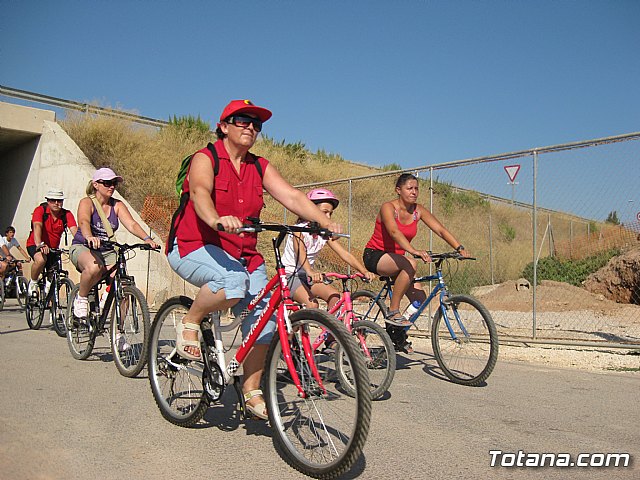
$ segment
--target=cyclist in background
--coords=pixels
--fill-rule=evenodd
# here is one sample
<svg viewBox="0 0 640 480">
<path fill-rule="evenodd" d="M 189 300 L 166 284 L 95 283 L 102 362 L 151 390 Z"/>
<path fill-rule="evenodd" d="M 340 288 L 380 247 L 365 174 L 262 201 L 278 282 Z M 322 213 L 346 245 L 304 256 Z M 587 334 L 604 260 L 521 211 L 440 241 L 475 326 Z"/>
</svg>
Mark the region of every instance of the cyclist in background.
<svg viewBox="0 0 640 480">
<path fill-rule="evenodd" d="M 5 231 L 5 236 L 0 236 L 0 264 L 15 259 L 11 253 L 11 249 L 14 247 L 18 249 L 28 263 L 31 259 L 27 252 L 23 249 L 18 241 L 15 237 L 15 228 L 12 226 L 8 226 Z M 0 275 L 2 275 L 6 269 L 6 264 L 4 268 L 0 267 Z M 20 264 L 17 264 L 18 270 L 22 276 L 22 270 Z"/>
<path fill-rule="evenodd" d="M 369 280 L 375 280 L 375 274 L 367 270 L 362 263 L 334 239 L 326 240 L 318 236 L 307 233 L 296 233 L 288 237 L 282 258 L 288 278 L 291 293 L 294 300 L 310 308 L 319 308 L 317 297 L 327 302 L 328 309 L 332 308 L 340 298 L 340 294 L 334 287 L 322 283 L 323 278 L 322 273 L 314 270 L 313 266 L 318 255 L 325 245 L 329 246 L 343 261 L 360 272 Z M 307 197 L 330 219 L 339 202 L 338 198 L 328 189 L 318 188 L 307 193 Z M 305 226 L 309 223 L 299 217 L 295 224 Z"/>
<path fill-rule="evenodd" d="M 470 256 L 463 246 L 438 220 L 429 210 L 417 202 L 419 191 L 418 178 L 411 174 L 405 173 L 398 177 L 395 188 L 397 199 L 386 202 L 382 205 L 375 221 L 374 233 L 366 245 L 363 255 L 364 266 L 381 276 L 388 276 L 395 279 L 388 313 L 385 322 L 396 327 L 406 327 L 412 324 L 400 313 L 400 303 L 405 294 L 412 302 L 416 300 L 423 302 L 426 298 L 426 293 L 413 283 L 417 268 L 417 260 L 412 256 L 406 256 L 405 252 L 417 256 L 427 263 L 431 260 L 428 251 L 415 249 L 410 243 L 417 234 L 419 220 L 421 221 L 453 248 L 466 257 Z"/>
<path fill-rule="evenodd" d="M 51 188 L 45 196 L 46 202 L 37 206 L 32 213 L 32 229 L 26 243 L 27 252 L 34 262 L 31 268 L 31 279 L 28 289 L 29 296 L 33 294 L 37 287 L 37 281 L 45 266 L 53 260 L 48 258 L 50 248 L 59 248 L 62 235 L 68 228 L 73 236 L 78 228 L 75 218 L 71 212 L 63 208 L 64 194 L 61 188 Z"/>
</svg>

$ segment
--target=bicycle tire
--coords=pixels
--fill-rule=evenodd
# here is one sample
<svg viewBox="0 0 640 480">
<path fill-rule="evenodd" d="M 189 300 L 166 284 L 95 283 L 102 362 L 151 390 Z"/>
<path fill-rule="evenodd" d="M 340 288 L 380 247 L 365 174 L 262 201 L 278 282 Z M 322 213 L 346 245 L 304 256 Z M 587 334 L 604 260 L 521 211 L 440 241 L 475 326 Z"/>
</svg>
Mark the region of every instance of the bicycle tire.
<svg viewBox="0 0 640 480">
<path fill-rule="evenodd" d="M 376 400 L 382 397 L 389 388 L 394 378 L 396 366 L 396 355 L 394 346 L 391 339 L 385 329 L 376 323 L 366 320 L 360 320 L 353 323 L 351 333 L 363 356 L 369 377 L 369 383 L 372 399 Z M 350 395 L 355 395 L 355 391 L 348 362 L 342 362 L 343 350 L 338 346 L 335 353 L 337 372 L 343 389 Z"/>
<path fill-rule="evenodd" d="M 147 343 L 150 324 L 150 317 L 148 305 L 142 292 L 136 286 L 126 286 L 122 288 L 123 298 L 120 309 L 121 314 L 126 313 L 125 317 L 120 322 L 117 318 L 115 305 L 112 306 L 110 335 L 111 341 L 111 348 L 114 362 L 120 374 L 126 377 L 135 377 L 143 370 L 147 360 Z M 118 345 L 118 338 L 124 338 L 122 346 Z"/>
<path fill-rule="evenodd" d="M 302 309 L 289 316 L 294 332 L 288 340 L 293 354 L 295 367 L 307 397 L 300 396 L 282 356 L 282 346 L 277 332 L 271 343 L 266 358 L 264 386 L 269 419 L 273 432 L 274 447 L 285 462 L 302 473 L 315 478 L 326 479 L 335 478 L 349 470 L 360 456 L 368 434 L 371 412 L 371 398 L 368 377 L 363 358 L 353 338 L 342 324 L 326 312 L 315 309 Z M 326 328 L 344 351 L 343 356 L 351 365 L 354 371 L 355 396 L 348 396 L 340 389 L 333 356 L 317 350 L 312 354 L 326 391 L 324 394 L 311 372 L 306 356 L 295 352 L 302 352 L 302 336 L 308 334 L 311 341 Z M 343 426 L 336 422 L 347 422 Z"/>
<path fill-rule="evenodd" d="M 75 285 L 69 278 L 60 278 L 58 284 L 58 289 L 57 302 L 53 297 L 51 300 L 51 304 L 50 313 L 54 330 L 59 337 L 66 337 L 66 333 L 67 329 L 66 324 L 67 311 L 69 303 L 69 297 Z"/>
<path fill-rule="evenodd" d="M 16 297 L 18 301 L 19 305 L 21 309 L 25 307 L 27 303 L 28 297 L 28 283 L 27 279 L 23 276 L 19 276 L 16 280 Z"/>
<path fill-rule="evenodd" d="M 463 385 L 474 386 L 482 384 L 489 376 L 493 370 L 497 361 L 499 344 L 497 332 L 494 321 L 486 308 L 476 299 L 467 295 L 455 295 L 446 299 L 444 305 L 447 312 L 447 319 L 458 340 L 453 339 L 446 324 L 442 306 L 437 311 L 433 321 L 432 330 L 432 345 L 435 358 L 442 371 L 452 382 Z"/>
<path fill-rule="evenodd" d="M 94 348 L 97 332 L 96 328 L 90 329 L 86 322 L 81 322 L 74 318 L 73 313 L 73 304 L 75 299 L 78 294 L 80 286 L 76 284 L 72 290 L 68 301 L 66 318 L 67 322 L 67 330 L 66 334 L 67 342 L 71 355 L 78 360 L 84 360 L 90 356 Z"/>
<path fill-rule="evenodd" d="M 44 315 L 44 293 L 38 284 L 35 295 L 28 296 L 27 302 L 27 306 L 25 310 L 27 323 L 30 329 L 37 330 L 41 327 Z"/>
<path fill-rule="evenodd" d="M 209 407 L 209 399 L 205 391 L 204 379 L 204 363 L 185 360 L 175 352 L 176 334 L 175 325 L 181 321 L 193 302 L 189 297 L 179 296 L 168 299 L 163 303 L 155 316 L 149 332 L 147 349 L 148 355 L 147 361 L 150 385 L 156 403 L 163 417 L 172 424 L 183 427 L 191 427 L 201 420 Z"/>
<path fill-rule="evenodd" d="M 5 299 L 5 288 L 3 279 L 0 278 L 0 311 L 2 311 L 4 307 Z"/>
<path fill-rule="evenodd" d="M 384 298 L 376 298 L 378 294 L 368 290 L 359 290 L 351 294 L 354 314 L 360 319 L 371 321 L 385 327 L 386 325 L 384 321 L 388 311 L 388 309 L 384 302 Z"/>
</svg>

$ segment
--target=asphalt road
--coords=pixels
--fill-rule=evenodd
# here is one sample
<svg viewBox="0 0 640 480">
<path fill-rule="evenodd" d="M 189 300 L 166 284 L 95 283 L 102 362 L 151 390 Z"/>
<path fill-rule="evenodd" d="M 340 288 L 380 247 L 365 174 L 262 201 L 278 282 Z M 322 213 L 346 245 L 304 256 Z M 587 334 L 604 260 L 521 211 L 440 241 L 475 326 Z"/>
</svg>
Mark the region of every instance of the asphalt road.
<svg viewBox="0 0 640 480">
<path fill-rule="evenodd" d="M 362 458 L 344 479 L 553 478 L 640 478 L 640 376 L 617 373 L 600 374 L 499 361 L 497 367 L 485 386 L 474 388 L 455 385 L 441 378 L 427 344 L 419 346 L 415 355 L 398 357 L 399 367 L 387 398 L 374 403 L 371 429 Z M 223 405 L 210 409 L 205 423 L 194 429 L 177 428 L 164 420 L 156 408 L 144 370 L 142 378 L 130 379 L 120 376 L 110 358 L 107 338 L 99 340 L 94 355 L 84 362 L 72 359 L 65 341 L 48 328 L 30 331 L 14 300 L 10 300 L 0 316 L 0 479 L 118 479 L 127 478 L 294 479 L 302 477 L 279 458 L 272 445 L 269 427 L 258 421 L 240 421 L 235 413 L 232 388 L 226 392 Z M 630 468 L 490 468 L 490 449 L 511 453 L 586 453 L 629 452 L 633 458 Z"/>
</svg>

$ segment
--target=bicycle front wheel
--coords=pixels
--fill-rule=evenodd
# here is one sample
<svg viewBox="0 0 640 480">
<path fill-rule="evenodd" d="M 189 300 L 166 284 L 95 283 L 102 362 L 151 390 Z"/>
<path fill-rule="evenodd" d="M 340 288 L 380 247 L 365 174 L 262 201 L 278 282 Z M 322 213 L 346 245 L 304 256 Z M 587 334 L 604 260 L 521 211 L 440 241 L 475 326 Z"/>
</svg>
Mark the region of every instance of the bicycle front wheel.
<svg viewBox="0 0 640 480">
<path fill-rule="evenodd" d="M 111 340 L 111 349 L 115 364 L 120 374 L 126 377 L 133 377 L 139 374 L 145 366 L 147 358 L 147 342 L 150 320 L 149 310 L 145 297 L 139 289 L 133 286 L 125 286 L 122 290 L 122 298 L 119 307 L 120 318 L 118 318 L 116 306 L 112 305 L 110 334 Z"/>
<path fill-rule="evenodd" d="M 156 315 L 150 330 L 148 341 L 148 367 L 150 386 L 156 403 L 163 417 L 171 423 L 183 427 L 191 427 L 203 418 L 209 406 L 209 399 L 205 391 L 204 375 L 204 364 L 182 358 L 176 351 L 176 325 L 181 321 L 188 311 L 193 301 L 186 297 L 171 297 L 163 303 Z"/>
<path fill-rule="evenodd" d="M 16 296 L 19 304 L 22 309 L 26 306 L 28 298 L 28 283 L 27 279 L 23 276 L 18 276 L 16 282 Z"/>
<path fill-rule="evenodd" d="M 498 353 L 498 336 L 494 322 L 489 312 L 477 299 L 467 295 L 458 295 L 447 298 L 435 315 L 432 327 L 432 346 L 436 360 L 445 375 L 453 382 L 464 385 L 475 386 L 482 384 L 490 375 L 497 361 Z"/>
<path fill-rule="evenodd" d="M 367 370 L 372 398 L 375 400 L 381 398 L 390 386 L 395 375 L 396 363 L 396 354 L 392 341 L 385 329 L 373 322 L 366 320 L 361 320 L 353 323 L 351 332 L 363 356 Z M 340 379 L 341 385 L 349 395 L 356 395 L 353 383 L 353 373 L 349 362 L 343 358 L 344 352 L 341 348 L 336 348 L 336 368 Z"/>
<path fill-rule="evenodd" d="M 27 322 L 30 328 L 35 330 L 39 329 L 42 323 L 44 315 L 44 307 L 45 299 L 44 292 L 38 287 L 35 294 L 28 296 L 25 312 Z"/>
<path fill-rule="evenodd" d="M 66 319 L 69 300 L 74 284 L 69 278 L 62 278 L 58 280 L 57 297 L 52 300 L 50 311 L 53 327 L 58 336 L 62 337 L 66 337 Z"/>
<path fill-rule="evenodd" d="M 376 298 L 377 294 L 368 290 L 360 290 L 352 293 L 353 312 L 358 318 L 358 319 L 371 321 L 385 327 L 386 325 L 384 320 L 388 310 L 383 298 Z"/>
<path fill-rule="evenodd" d="M 326 479 L 334 478 L 349 470 L 361 454 L 368 433 L 371 411 L 371 399 L 368 376 L 362 355 L 346 328 L 331 315 L 316 309 L 304 309 L 290 315 L 290 319 L 294 333 L 290 335 L 289 344 L 293 358 L 291 366 L 298 375 L 304 394 L 300 394 L 292 378 L 292 374 L 284 358 L 278 333 L 274 338 L 267 354 L 265 370 L 265 391 L 270 423 L 273 429 L 273 438 L 276 449 L 283 459 L 295 469 L 311 477 Z M 322 333 L 326 328 L 343 351 L 343 359 L 351 365 L 355 395 L 348 396 L 341 387 L 333 356 L 319 351 L 310 352 L 310 343 Z"/>
<path fill-rule="evenodd" d="M 4 281 L 1 277 L 0 279 L 0 311 L 2 311 L 4 307 L 5 300 L 5 296 L 6 292 L 5 291 Z"/>
<path fill-rule="evenodd" d="M 73 287 L 68 299 L 66 319 L 67 323 L 66 329 L 67 342 L 71 355 L 78 360 L 83 360 L 87 358 L 91 355 L 95 342 L 97 331 L 94 327 L 92 330 L 89 326 L 90 322 L 88 317 L 84 322 L 74 317 L 73 312 L 73 303 L 79 292 L 79 284 Z"/>
</svg>

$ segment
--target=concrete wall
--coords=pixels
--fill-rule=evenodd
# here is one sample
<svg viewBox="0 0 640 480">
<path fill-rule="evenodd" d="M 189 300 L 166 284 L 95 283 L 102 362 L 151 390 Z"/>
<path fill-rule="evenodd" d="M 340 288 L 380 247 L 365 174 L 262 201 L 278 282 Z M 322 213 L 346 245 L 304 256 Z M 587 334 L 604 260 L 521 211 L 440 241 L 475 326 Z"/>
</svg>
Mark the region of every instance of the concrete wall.
<svg viewBox="0 0 640 480">
<path fill-rule="evenodd" d="M 1 219 L 7 218 L 16 228 L 16 236 L 24 248 L 30 229 L 31 215 L 35 207 L 42 202 L 47 191 L 53 187 L 63 188 L 66 199 L 63 206 L 77 216 L 77 207 L 80 199 L 86 196 L 85 189 L 95 169 L 80 149 L 56 122 L 49 120 L 40 120 L 40 136 L 12 149 L 2 156 L 2 163 L 10 167 L 11 175 L 9 182 L 2 180 L 2 204 Z M 137 251 L 136 256 L 127 262 L 129 273 L 135 277 L 138 288 L 147 295 L 150 305 L 158 307 L 163 300 L 169 296 L 183 294 L 193 295 L 194 289 L 173 273 L 163 253 Z M 158 236 L 144 223 L 137 212 L 117 192 L 114 196 L 125 203 L 138 223 L 160 243 Z M 118 241 L 124 243 L 140 243 L 138 239 L 122 227 L 116 233 Z M 77 283 L 79 276 L 70 261 L 65 267 L 69 272 L 72 279 Z M 66 243 L 63 235 L 61 247 L 66 248 L 71 242 L 71 236 Z"/>
</svg>

